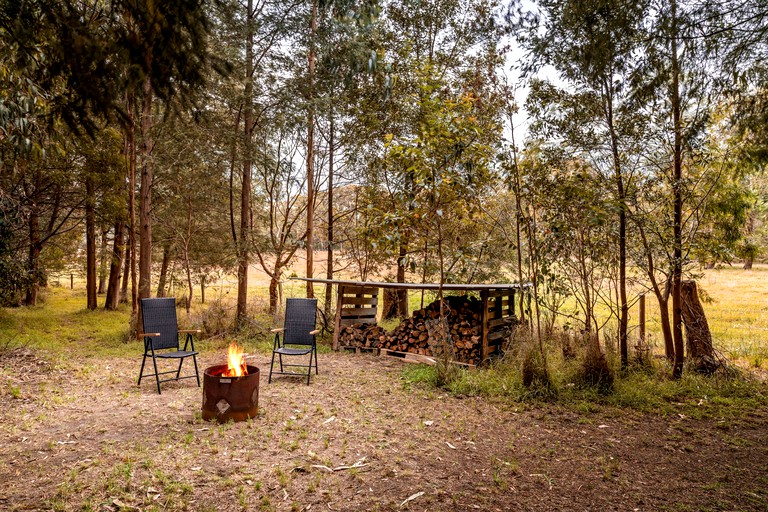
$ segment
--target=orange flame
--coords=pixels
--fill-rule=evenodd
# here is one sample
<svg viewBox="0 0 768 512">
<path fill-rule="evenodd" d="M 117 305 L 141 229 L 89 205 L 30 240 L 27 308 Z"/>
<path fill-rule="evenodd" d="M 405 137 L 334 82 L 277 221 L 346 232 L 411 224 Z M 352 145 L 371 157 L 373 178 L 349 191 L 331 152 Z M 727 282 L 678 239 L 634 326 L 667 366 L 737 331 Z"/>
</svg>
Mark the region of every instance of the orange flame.
<svg viewBox="0 0 768 512">
<path fill-rule="evenodd" d="M 243 348 L 238 346 L 234 342 L 229 345 L 227 360 L 228 369 L 221 375 L 227 377 L 237 377 L 249 374 L 248 373 L 244 358 Z"/>
</svg>

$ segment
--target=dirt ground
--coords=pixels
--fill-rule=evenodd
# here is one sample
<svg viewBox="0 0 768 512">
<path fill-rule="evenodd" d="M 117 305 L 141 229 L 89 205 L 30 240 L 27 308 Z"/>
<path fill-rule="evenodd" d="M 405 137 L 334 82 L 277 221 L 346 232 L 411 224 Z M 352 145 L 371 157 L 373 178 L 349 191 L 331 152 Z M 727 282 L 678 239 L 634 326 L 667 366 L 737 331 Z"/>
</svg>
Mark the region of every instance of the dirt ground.
<svg viewBox="0 0 768 512">
<path fill-rule="evenodd" d="M 249 362 L 261 367 L 260 416 L 252 421 L 220 426 L 200 420 L 202 391 L 190 380 L 164 385 L 162 396 L 155 392 L 153 381 L 136 386 L 140 358 L 89 360 L 83 367 L 67 360 L 53 365 L 30 351 L 18 350 L 1 355 L 0 510 L 179 510 L 202 511 L 278 510 L 325 511 L 409 510 L 414 511 L 597 510 L 768 510 L 768 410 L 736 420 L 696 420 L 680 415 L 663 417 L 607 408 L 581 413 L 554 406 L 522 407 L 474 398 L 463 399 L 409 386 L 402 378 L 402 361 L 365 354 L 320 354 L 320 373 L 308 387 L 300 380 L 282 377 L 267 385 L 268 355 L 258 355 Z M 201 369 L 223 361 L 206 352 L 201 359 Z"/>
</svg>

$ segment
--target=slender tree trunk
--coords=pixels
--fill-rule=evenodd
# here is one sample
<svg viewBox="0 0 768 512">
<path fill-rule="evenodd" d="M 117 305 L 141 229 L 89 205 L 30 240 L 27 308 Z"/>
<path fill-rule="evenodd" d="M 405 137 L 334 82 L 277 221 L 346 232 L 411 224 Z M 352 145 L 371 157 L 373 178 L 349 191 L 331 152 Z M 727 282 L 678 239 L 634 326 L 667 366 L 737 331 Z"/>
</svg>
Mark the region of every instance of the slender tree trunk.
<svg viewBox="0 0 768 512">
<path fill-rule="evenodd" d="M 130 233 L 128 236 L 129 239 L 125 245 L 123 259 L 122 259 L 124 268 L 121 285 L 120 298 L 119 303 L 128 303 L 128 285 L 132 275 L 132 249 L 130 243 Z"/>
<path fill-rule="evenodd" d="M 397 268 L 396 281 L 400 283 L 405 283 L 405 277 L 408 236 L 404 234 L 401 234 L 401 238 L 397 263 Z M 401 318 L 406 318 L 409 316 L 408 307 L 408 293 L 406 289 L 397 289 L 398 316 Z"/>
<path fill-rule="evenodd" d="M 156 294 L 157 297 L 166 297 L 166 285 L 169 266 L 171 258 L 171 247 L 170 242 L 166 241 L 163 246 L 163 258 L 161 263 L 161 267 L 158 279 L 158 282 Z"/>
<path fill-rule="evenodd" d="M 328 177 L 328 220 L 326 278 L 331 281 L 334 275 L 333 266 L 333 245 L 334 235 L 333 196 L 334 192 L 333 188 L 334 168 L 334 119 L 333 110 L 331 106 L 330 117 L 329 152 Z M 332 301 L 332 294 L 333 286 L 330 284 L 326 284 L 325 293 L 325 307 L 324 311 L 326 320 L 331 317 Z"/>
<path fill-rule="evenodd" d="M 24 304 L 28 306 L 32 306 L 36 305 L 39 288 L 39 280 L 37 276 L 39 270 L 40 240 L 39 214 L 37 205 L 32 204 L 29 213 L 27 223 L 28 227 L 29 243 L 28 260 L 27 265 L 28 271 L 33 277 L 31 282 L 27 289 Z"/>
<path fill-rule="evenodd" d="M 614 124 L 613 107 L 613 95 L 609 85 L 605 87 L 607 120 L 610 134 L 614 171 L 614 176 L 616 188 L 619 216 L 619 280 L 618 284 L 619 292 L 619 343 L 621 364 L 622 368 L 626 368 L 628 364 L 628 319 L 629 309 L 627 297 L 626 276 L 626 261 L 627 257 L 626 236 L 627 221 L 626 217 L 627 209 L 626 194 L 619 151 L 619 143 Z"/>
<path fill-rule="evenodd" d="M 201 275 L 200 279 L 201 299 L 201 304 L 205 304 L 205 299 L 206 281 L 206 277 L 205 275 Z"/>
<path fill-rule="evenodd" d="M 671 18 L 670 48 L 671 52 L 671 99 L 674 135 L 673 176 L 674 209 L 673 228 L 673 260 L 672 283 L 672 323 L 675 354 L 673 369 L 673 378 L 679 379 L 682 375 L 684 359 L 684 346 L 682 326 L 682 304 L 681 300 L 682 278 L 682 145 L 681 102 L 679 87 L 679 78 L 680 72 L 677 51 L 677 0 L 670 0 Z"/>
<path fill-rule="evenodd" d="M 96 247 L 95 205 L 95 189 L 92 177 L 88 176 L 85 180 L 86 196 L 85 206 L 86 234 L 86 286 L 87 308 L 94 311 L 98 307 L 97 302 Z"/>
<path fill-rule="evenodd" d="M 138 298 L 142 299 L 151 297 L 152 236 L 152 221 L 151 217 L 152 207 L 153 169 L 152 155 L 154 144 L 153 136 L 151 132 L 153 125 L 152 114 L 153 92 L 151 81 L 148 77 L 144 80 L 141 125 L 142 147 L 141 178 L 140 185 L 139 212 L 139 275 Z M 141 308 L 138 308 L 137 327 L 142 325 Z"/>
<path fill-rule="evenodd" d="M 105 309 L 110 310 L 116 310 L 118 306 L 120 296 L 119 292 L 121 264 L 124 251 L 124 223 L 121 219 L 115 223 L 114 230 L 114 236 L 112 253 L 110 258 L 109 275 L 105 303 Z"/>
<path fill-rule="evenodd" d="M 247 4 L 246 37 L 246 67 L 244 105 L 244 154 L 242 178 L 240 224 L 238 251 L 238 289 L 236 319 L 236 329 L 244 326 L 247 319 L 247 299 L 249 256 L 249 234 L 251 210 L 250 206 L 251 194 L 252 139 L 254 122 L 253 117 L 253 65 L 254 23 L 253 0 L 248 0 Z"/>
<path fill-rule="evenodd" d="M 184 253 L 184 262 L 188 288 L 188 297 L 186 305 L 186 310 L 188 317 L 191 310 L 191 305 L 193 297 L 193 285 L 191 271 L 191 266 L 189 252 L 189 246 L 191 239 L 193 216 L 193 208 L 192 201 L 191 198 L 188 202 L 187 221 L 187 230 L 183 245 Z"/>
<path fill-rule="evenodd" d="M 313 167 L 314 153 L 314 108 L 313 104 L 314 98 L 313 85 L 315 69 L 315 38 L 317 26 L 317 0 L 312 0 L 312 8 L 310 32 L 310 44 L 308 62 L 308 99 L 309 103 L 308 114 L 307 168 L 307 205 L 306 214 L 307 218 L 306 243 L 306 278 L 313 278 L 313 239 L 314 217 L 314 171 Z M 306 293 L 308 299 L 314 297 L 313 282 L 306 281 Z"/>
<path fill-rule="evenodd" d="M 104 294 L 106 290 L 107 274 L 107 260 L 109 237 L 108 238 L 109 230 L 103 227 L 102 231 L 101 242 L 99 250 L 99 268 L 98 287 L 97 294 Z"/>
<path fill-rule="evenodd" d="M 519 319 L 520 323 L 525 323 L 524 297 L 522 285 L 523 285 L 523 261 L 521 231 L 520 224 L 523 218 L 521 199 L 521 191 L 520 178 L 513 117 L 513 110 L 512 105 L 508 106 L 513 162 L 513 179 L 512 184 L 515 203 L 516 218 L 515 223 L 516 248 L 517 264 L 518 284 L 521 286 L 519 290 Z"/>
<path fill-rule="evenodd" d="M 131 289 L 131 299 L 132 315 L 138 322 L 138 296 L 137 273 L 137 243 L 136 236 L 137 230 L 135 197 L 136 185 L 136 149 L 134 113 L 135 109 L 135 98 L 133 94 L 129 94 L 128 101 L 128 113 L 129 117 L 128 138 L 130 152 L 128 160 L 129 164 L 129 246 L 128 257 L 126 261 L 130 271 L 125 273 L 127 277 L 130 272 Z M 124 286 L 124 297 L 126 290 Z"/>
</svg>

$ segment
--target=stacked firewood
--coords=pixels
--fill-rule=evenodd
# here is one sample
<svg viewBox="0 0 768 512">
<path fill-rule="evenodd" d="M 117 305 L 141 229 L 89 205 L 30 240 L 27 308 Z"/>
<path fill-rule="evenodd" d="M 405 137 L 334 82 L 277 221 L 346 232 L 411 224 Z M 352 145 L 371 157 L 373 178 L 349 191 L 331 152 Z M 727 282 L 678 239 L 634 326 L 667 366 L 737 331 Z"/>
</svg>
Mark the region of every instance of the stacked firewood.
<svg viewBox="0 0 768 512">
<path fill-rule="evenodd" d="M 342 327 L 339 334 L 339 345 L 346 348 L 378 348 L 382 341 L 386 337 L 386 333 L 384 329 L 375 324 L 358 323 Z"/>
<path fill-rule="evenodd" d="M 449 296 L 444 298 L 444 313 L 447 319 L 452 340 L 454 344 L 454 358 L 459 361 L 476 365 L 480 360 L 481 348 L 482 302 L 475 297 L 461 296 Z M 429 345 L 429 337 L 428 322 L 439 319 L 440 309 L 439 301 L 435 301 L 425 308 L 414 311 L 413 316 L 403 321 L 381 341 L 381 348 L 402 352 L 407 352 L 430 356 L 433 355 Z"/>
</svg>

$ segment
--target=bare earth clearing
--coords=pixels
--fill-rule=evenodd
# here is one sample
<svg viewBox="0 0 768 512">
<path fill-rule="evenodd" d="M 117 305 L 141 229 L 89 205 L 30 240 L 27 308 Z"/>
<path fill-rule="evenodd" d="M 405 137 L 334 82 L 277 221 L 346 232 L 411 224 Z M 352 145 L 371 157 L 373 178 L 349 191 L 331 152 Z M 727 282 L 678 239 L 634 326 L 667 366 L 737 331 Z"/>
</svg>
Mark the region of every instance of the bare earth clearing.
<svg viewBox="0 0 768 512">
<path fill-rule="evenodd" d="M 477 398 L 461 399 L 404 385 L 401 361 L 367 355 L 320 354 L 320 374 L 307 386 L 297 379 L 281 378 L 267 385 L 268 355 L 259 354 L 250 363 L 261 367 L 261 416 L 254 421 L 220 426 L 200 421 L 201 392 L 191 380 L 165 386 L 162 396 L 154 393 L 154 381 L 135 387 L 140 358 L 89 360 L 83 368 L 66 361 L 55 367 L 30 351 L 16 350 L 2 355 L 2 428 L 0 440 L 0 510 L 333 510 L 768 510 L 768 410 L 737 420 L 696 420 L 680 415 L 665 417 L 604 408 L 584 413 L 553 406 L 531 406 L 526 410 Z M 200 369 L 222 361 L 205 352 Z M 8 392 L 12 384 L 19 392 Z"/>
</svg>

